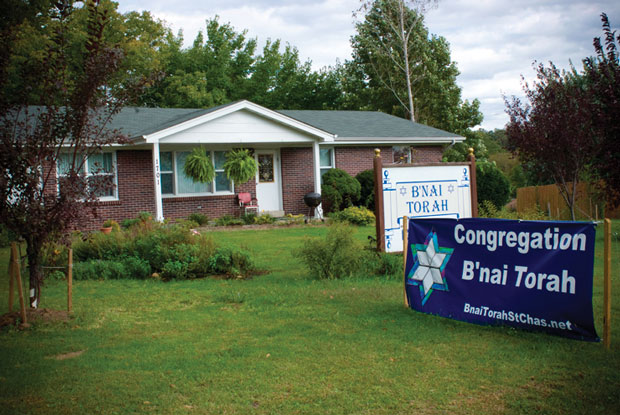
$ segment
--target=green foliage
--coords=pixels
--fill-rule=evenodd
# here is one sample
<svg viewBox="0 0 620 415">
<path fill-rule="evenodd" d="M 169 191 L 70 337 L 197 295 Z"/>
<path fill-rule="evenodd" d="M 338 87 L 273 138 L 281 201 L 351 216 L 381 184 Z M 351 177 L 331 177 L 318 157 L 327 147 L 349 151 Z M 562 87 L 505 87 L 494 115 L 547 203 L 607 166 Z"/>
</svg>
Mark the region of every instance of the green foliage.
<svg viewBox="0 0 620 415">
<path fill-rule="evenodd" d="M 479 217 L 490 218 L 512 219 L 515 220 L 519 219 L 524 220 L 550 220 L 546 213 L 541 210 L 538 206 L 532 209 L 529 209 L 522 213 L 519 213 L 515 210 L 511 210 L 505 207 L 498 209 L 491 201 L 487 200 L 479 204 Z"/>
<path fill-rule="evenodd" d="M 74 263 L 74 278 L 77 280 L 100 280 L 123 279 L 147 279 L 150 275 L 150 267 L 147 261 L 134 257 L 126 257 L 116 260 L 91 260 Z"/>
<path fill-rule="evenodd" d="M 223 166 L 226 176 L 237 184 L 243 184 L 256 177 L 258 169 L 258 165 L 255 159 L 251 154 L 249 150 L 240 148 L 241 149 L 236 149 L 226 152 L 226 161 Z"/>
<path fill-rule="evenodd" d="M 495 206 L 503 207 L 510 199 L 510 183 L 504 174 L 498 169 L 494 163 L 486 162 L 476 163 L 476 174 L 478 203 L 482 204 L 486 201 L 490 201 Z"/>
<path fill-rule="evenodd" d="M 332 211 L 338 211 L 350 206 L 359 200 L 361 189 L 360 183 L 343 170 L 339 169 L 329 169 L 322 177 L 322 197 L 324 202 L 327 202 L 327 206 Z"/>
<path fill-rule="evenodd" d="M 250 273 L 255 269 L 255 266 L 248 251 L 232 246 L 224 246 L 216 249 L 214 253 L 209 260 L 209 268 L 212 273 L 236 278 L 241 277 L 248 277 Z"/>
<path fill-rule="evenodd" d="M 314 277 L 321 279 L 331 279 L 348 277 L 356 274 L 360 267 L 360 259 L 363 253 L 363 249 L 360 241 L 355 238 L 355 230 L 349 225 L 339 223 L 335 223 L 329 227 L 327 234 L 325 238 L 307 238 L 304 242 L 303 246 L 294 253 L 306 266 Z"/>
<path fill-rule="evenodd" d="M 192 213 L 188 216 L 188 220 L 190 220 L 196 222 L 199 226 L 204 226 L 208 224 L 208 217 L 205 215 L 200 213 L 194 212 L 196 213 Z"/>
<path fill-rule="evenodd" d="M 118 222 L 112 219 L 109 219 L 105 221 L 104 222 L 102 226 L 103 227 L 111 227 L 113 231 L 118 231 L 120 230 L 120 226 Z"/>
<path fill-rule="evenodd" d="M 466 130 L 481 123 L 482 119 L 478 99 L 471 102 L 461 100 L 461 89 L 455 81 L 459 71 L 451 57 L 449 45 L 445 38 L 431 34 L 425 26 L 422 14 L 410 8 L 411 2 L 379 0 L 375 1 L 364 1 L 360 11 L 363 15 L 363 20 L 356 24 L 356 33 L 351 39 L 354 60 L 345 64 L 346 79 L 343 86 L 351 109 L 365 109 L 378 110 L 412 120 L 461 134 Z"/>
<path fill-rule="evenodd" d="M 276 220 L 277 219 L 269 214 L 265 213 L 256 217 L 255 222 L 257 224 L 273 224 Z"/>
<path fill-rule="evenodd" d="M 352 206 L 341 211 L 330 213 L 330 218 L 336 221 L 341 222 L 347 222 L 353 225 L 364 226 L 368 225 L 373 224 L 375 220 L 375 216 L 373 212 L 364 207 L 360 207 Z"/>
<path fill-rule="evenodd" d="M 216 218 L 215 225 L 218 226 L 239 226 L 244 224 L 244 220 L 242 219 L 236 218 L 231 215 L 227 214 L 226 214 L 217 219 Z M 249 218 L 246 219 L 249 220 Z"/>
<path fill-rule="evenodd" d="M 360 184 L 360 197 L 359 202 L 360 206 L 364 206 L 374 212 L 375 207 L 374 200 L 374 170 L 370 169 L 369 170 L 365 170 L 357 174 L 355 178 Z"/>
<path fill-rule="evenodd" d="M 7 229 L 3 224 L 0 224 L 0 248 L 9 246 L 11 242 L 15 238 L 12 232 Z"/>
<path fill-rule="evenodd" d="M 402 279 L 404 271 L 403 268 L 403 259 L 402 255 L 398 255 L 386 253 L 376 252 L 372 250 L 365 250 L 363 256 L 361 270 L 368 275 L 384 276 L 389 279 Z"/>
<path fill-rule="evenodd" d="M 215 170 L 210 156 L 204 147 L 195 147 L 187 157 L 185 161 L 184 170 L 185 175 L 191 178 L 195 182 L 208 183 L 212 182 L 215 176 Z"/>
</svg>

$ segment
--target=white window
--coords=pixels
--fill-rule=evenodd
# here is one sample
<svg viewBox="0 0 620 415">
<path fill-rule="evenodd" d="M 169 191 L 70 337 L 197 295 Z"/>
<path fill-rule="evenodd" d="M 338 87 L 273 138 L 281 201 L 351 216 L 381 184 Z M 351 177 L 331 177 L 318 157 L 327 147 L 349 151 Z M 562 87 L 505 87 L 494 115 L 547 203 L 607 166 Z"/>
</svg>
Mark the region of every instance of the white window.
<svg viewBox="0 0 620 415">
<path fill-rule="evenodd" d="M 321 177 L 327 171 L 335 167 L 334 154 L 334 148 L 320 148 L 320 167 Z"/>
<path fill-rule="evenodd" d="M 191 151 L 171 151 L 167 152 L 160 152 L 161 182 L 162 195 L 172 196 L 195 195 L 205 195 L 221 193 L 228 194 L 233 193 L 233 182 L 226 177 L 223 167 L 225 160 L 226 151 L 208 151 L 215 168 L 215 179 L 210 183 L 206 183 L 194 182 L 193 179 L 185 175 L 184 170 L 185 162 Z"/>
<path fill-rule="evenodd" d="M 85 160 L 81 159 L 80 156 L 76 157 L 75 164 L 80 171 L 78 173 L 82 175 L 85 179 L 86 184 L 96 188 L 96 195 L 101 201 L 110 200 L 117 200 L 117 177 L 116 152 L 103 152 L 91 155 Z M 59 194 L 62 190 L 62 182 L 70 170 L 73 157 L 73 153 L 60 153 L 57 165 L 58 188 Z"/>
</svg>

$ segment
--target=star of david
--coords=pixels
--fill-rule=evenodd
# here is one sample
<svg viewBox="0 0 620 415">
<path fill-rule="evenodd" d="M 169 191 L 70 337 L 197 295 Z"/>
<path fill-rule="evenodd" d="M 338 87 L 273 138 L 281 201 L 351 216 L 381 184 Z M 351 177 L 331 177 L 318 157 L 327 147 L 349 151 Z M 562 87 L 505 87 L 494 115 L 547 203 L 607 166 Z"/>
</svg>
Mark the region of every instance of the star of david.
<svg viewBox="0 0 620 415">
<path fill-rule="evenodd" d="M 424 244 L 419 244 L 411 245 L 411 252 L 415 257 L 414 264 L 407 277 L 407 285 L 419 286 L 422 299 L 422 305 L 424 305 L 434 290 L 448 291 L 448 286 L 445 277 L 445 268 L 454 250 L 453 248 L 449 248 L 439 247 L 436 232 L 431 231 Z"/>
<path fill-rule="evenodd" d="M 448 187 L 448 192 L 450 193 L 454 192 L 455 189 L 453 184 L 450 184 Z"/>
<path fill-rule="evenodd" d="M 403 186 L 402 186 L 399 191 L 401 192 L 399 193 L 403 196 L 405 196 L 407 192 L 407 189 Z"/>
</svg>

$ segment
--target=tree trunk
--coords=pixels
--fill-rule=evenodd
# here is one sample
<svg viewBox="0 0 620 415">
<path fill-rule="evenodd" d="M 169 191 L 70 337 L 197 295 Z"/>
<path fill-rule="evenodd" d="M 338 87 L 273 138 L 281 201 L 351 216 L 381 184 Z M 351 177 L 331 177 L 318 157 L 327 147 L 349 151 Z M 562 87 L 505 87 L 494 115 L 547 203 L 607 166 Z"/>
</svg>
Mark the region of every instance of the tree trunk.
<svg viewBox="0 0 620 415">
<path fill-rule="evenodd" d="M 33 309 L 37 309 L 40 302 L 41 285 L 43 277 L 41 267 L 41 259 L 40 255 L 42 246 L 40 242 L 33 239 L 27 239 L 27 252 L 29 275 L 29 297 L 30 307 Z"/>
<path fill-rule="evenodd" d="M 411 72 L 409 60 L 408 41 L 408 35 L 406 34 L 404 25 L 405 11 L 404 4 L 400 1 L 399 18 L 399 27 L 401 40 L 403 48 L 403 54 L 405 70 L 406 81 L 407 87 L 409 111 L 410 115 L 410 120 L 415 123 L 415 117 L 414 108 L 412 87 Z"/>
</svg>

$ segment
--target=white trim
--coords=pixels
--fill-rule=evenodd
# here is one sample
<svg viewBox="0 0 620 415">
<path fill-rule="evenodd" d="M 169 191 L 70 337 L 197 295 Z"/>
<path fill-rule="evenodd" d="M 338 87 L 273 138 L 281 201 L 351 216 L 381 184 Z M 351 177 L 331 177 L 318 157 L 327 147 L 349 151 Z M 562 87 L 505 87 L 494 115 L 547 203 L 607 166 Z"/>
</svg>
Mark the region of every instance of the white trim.
<svg viewBox="0 0 620 415">
<path fill-rule="evenodd" d="M 273 121 L 310 134 L 325 142 L 333 142 L 336 137 L 332 134 L 324 131 L 284 115 L 248 101 L 245 100 L 226 106 L 203 115 L 148 135 L 144 136 L 146 142 L 151 143 L 193 127 L 241 110 L 247 110 L 260 115 Z"/>
<path fill-rule="evenodd" d="M 380 140 L 377 140 L 377 137 L 351 137 L 350 140 L 339 138 L 332 144 L 347 146 L 353 145 L 372 146 L 387 146 L 408 144 L 413 146 L 420 145 L 428 145 L 451 144 L 454 142 L 463 142 L 466 138 L 458 136 L 460 137 L 444 137 L 440 138 L 426 137 L 384 137 Z"/>
<path fill-rule="evenodd" d="M 152 151 L 153 153 L 153 170 L 154 178 L 155 194 L 156 216 L 156 220 L 162 223 L 164 219 L 163 212 L 163 207 L 161 187 L 161 181 L 159 149 L 159 142 L 154 142 Z"/>
<path fill-rule="evenodd" d="M 314 178 L 314 192 L 321 194 L 321 178 L 320 155 L 320 151 L 319 142 L 315 142 L 313 145 L 313 156 Z M 315 210 L 315 218 L 322 217 L 322 202 Z M 332 155 L 334 152 L 332 147 L 332 149 Z"/>
</svg>

